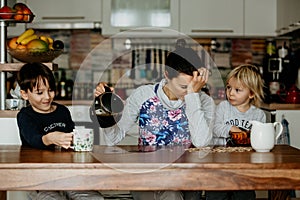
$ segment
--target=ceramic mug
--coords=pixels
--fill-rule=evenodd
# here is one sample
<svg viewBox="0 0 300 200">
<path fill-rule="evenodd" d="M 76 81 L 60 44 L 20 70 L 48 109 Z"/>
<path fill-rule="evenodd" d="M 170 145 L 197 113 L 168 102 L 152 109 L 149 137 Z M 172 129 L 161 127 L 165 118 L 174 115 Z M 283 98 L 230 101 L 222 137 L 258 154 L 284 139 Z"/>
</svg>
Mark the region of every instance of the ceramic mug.
<svg viewBox="0 0 300 200">
<path fill-rule="evenodd" d="M 73 151 L 92 151 L 93 147 L 94 139 L 94 133 L 93 129 L 87 128 L 75 128 L 73 131 L 73 146 L 70 147 L 73 149 L 75 150 Z"/>
</svg>

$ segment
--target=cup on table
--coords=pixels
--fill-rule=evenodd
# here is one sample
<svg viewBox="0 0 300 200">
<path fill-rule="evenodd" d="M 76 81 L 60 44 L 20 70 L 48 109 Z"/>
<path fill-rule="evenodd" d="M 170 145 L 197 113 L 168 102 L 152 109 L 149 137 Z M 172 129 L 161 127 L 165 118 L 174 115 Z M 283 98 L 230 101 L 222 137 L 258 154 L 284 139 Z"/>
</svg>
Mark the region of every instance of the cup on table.
<svg viewBox="0 0 300 200">
<path fill-rule="evenodd" d="M 73 131 L 73 146 L 70 147 L 73 149 L 75 150 L 73 151 L 92 151 L 93 147 L 94 139 L 94 130 L 90 128 L 84 128 L 82 127 L 78 128 L 76 127 Z"/>
</svg>

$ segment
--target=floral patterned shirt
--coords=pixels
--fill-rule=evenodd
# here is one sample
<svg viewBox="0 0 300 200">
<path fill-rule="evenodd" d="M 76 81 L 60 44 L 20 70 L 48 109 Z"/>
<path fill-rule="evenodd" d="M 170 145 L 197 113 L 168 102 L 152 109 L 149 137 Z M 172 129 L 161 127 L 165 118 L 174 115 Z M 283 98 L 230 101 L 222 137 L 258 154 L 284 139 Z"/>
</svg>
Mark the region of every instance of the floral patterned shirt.
<svg viewBox="0 0 300 200">
<path fill-rule="evenodd" d="M 154 96 L 143 103 L 140 110 L 139 121 L 139 135 L 140 133 L 139 141 L 139 145 L 176 145 L 189 144 L 191 143 L 187 117 L 185 113 L 185 105 L 175 110 L 170 110 L 164 107 L 157 96 Z"/>
</svg>

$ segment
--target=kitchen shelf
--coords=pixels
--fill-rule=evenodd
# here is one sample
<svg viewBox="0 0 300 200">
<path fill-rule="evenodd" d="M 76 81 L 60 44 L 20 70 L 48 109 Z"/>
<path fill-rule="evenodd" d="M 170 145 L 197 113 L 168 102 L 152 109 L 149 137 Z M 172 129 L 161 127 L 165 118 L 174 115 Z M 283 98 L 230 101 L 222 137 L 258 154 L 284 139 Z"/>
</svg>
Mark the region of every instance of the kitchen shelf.
<svg viewBox="0 0 300 200">
<path fill-rule="evenodd" d="M 33 20 L 35 16 L 36 15 L 31 14 L 27 14 L 11 13 L 0 13 L 0 21 L 11 23 L 31 23 Z M 2 16 L 6 16 L 7 15 L 11 15 L 11 18 L 9 19 L 2 19 Z M 21 20 L 17 20 L 13 18 L 15 17 L 20 17 L 20 15 L 23 19 Z"/>
<path fill-rule="evenodd" d="M 13 71 L 17 71 L 25 64 L 23 63 L 7 63 L 7 49 L 6 45 L 7 35 L 7 27 L 9 23 L 30 23 L 34 19 L 35 15 L 31 14 L 19 14 L 15 12 L 13 13 L 0 13 L 2 19 L 0 20 L 0 32 L 1 36 L 0 41 L 0 109 L 2 114 L 2 112 L 6 113 L 5 109 L 6 91 L 6 72 Z M 6 0 L 0 2 L 0 7 L 6 6 L 7 2 Z M 13 18 L 17 16 L 23 18 L 19 20 Z M 46 65 L 52 68 L 56 66 L 52 64 L 50 65 Z M 12 18 L 10 19 L 3 19 L 4 18 Z M 5 17 L 2 16 L 4 15 Z M 11 16 L 6 16 L 9 15 Z M 12 111 L 7 111 L 10 112 Z"/>
<path fill-rule="evenodd" d="M 54 102 L 67 106 L 89 106 L 93 103 L 92 102 L 91 100 L 60 100 L 54 100 Z M 16 118 L 17 114 L 20 111 L 18 110 L 0 110 L 0 118 Z"/>
<path fill-rule="evenodd" d="M 265 110 L 270 110 L 268 111 L 277 110 L 300 110 L 300 104 L 285 104 L 275 103 L 272 103 L 268 104 L 263 104 L 259 107 Z"/>
<path fill-rule="evenodd" d="M 8 72 L 15 71 L 19 71 L 21 68 L 25 63 L 7 63 L 1 64 L 0 62 L 0 71 L 4 71 Z M 54 63 L 42 63 L 44 64 L 48 67 L 53 71 L 57 71 L 58 69 L 58 64 Z"/>
<path fill-rule="evenodd" d="M 20 110 L 0 110 L 0 118 L 16 118 L 17 114 L 19 111 Z"/>
</svg>

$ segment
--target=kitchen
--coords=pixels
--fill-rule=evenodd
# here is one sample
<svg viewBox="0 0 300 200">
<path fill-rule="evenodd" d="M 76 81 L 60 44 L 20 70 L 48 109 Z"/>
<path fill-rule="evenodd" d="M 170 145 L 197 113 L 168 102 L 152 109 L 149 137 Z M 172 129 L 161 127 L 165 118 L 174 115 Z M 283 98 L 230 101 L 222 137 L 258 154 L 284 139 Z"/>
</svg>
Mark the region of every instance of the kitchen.
<svg viewBox="0 0 300 200">
<path fill-rule="evenodd" d="M 169 21 L 166 20 L 164 27 L 179 31 L 191 37 L 205 48 L 209 50 L 214 61 L 225 73 L 233 67 L 244 62 L 251 62 L 261 67 L 268 80 L 278 76 L 279 81 L 268 81 L 281 83 L 283 74 L 287 72 L 282 67 L 276 66 L 268 74 L 268 65 L 263 65 L 266 52 L 266 47 L 269 41 L 277 48 L 288 44 L 289 54 L 295 53 L 299 44 L 299 38 L 298 25 L 300 17 L 297 11 L 300 6 L 299 1 L 269 0 L 262 1 L 256 0 L 232 0 L 224 2 L 208 0 L 194 0 L 187 3 L 182 0 L 170 0 Z M 144 25 L 142 21 L 134 24 L 114 26 L 110 24 L 113 10 L 117 13 L 119 4 L 110 4 L 110 1 L 91 0 L 90 4 L 80 1 L 72 1 L 71 6 L 69 1 L 53 1 L 29 0 L 24 1 L 32 10 L 35 15 L 33 22 L 29 24 L 16 24 L 12 27 L 8 27 L 8 38 L 18 35 L 27 28 L 31 27 L 42 32 L 49 32 L 66 43 L 66 52 L 53 61 L 58 64 L 60 73 L 65 70 L 69 79 L 74 76 L 73 72 L 81 70 L 80 66 L 89 51 L 106 38 L 125 30 L 135 27 L 149 26 L 149 24 Z M 297 121 L 299 115 L 298 104 L 286 104 L 280 99 L 276 102 L 272 102 L 276 97 L 278 91 L 282 92 L 284 98 L 286 88 L 280 88 L 274 93 L 275 97 L 267 102 L 266 109 L 271 111 L 277 121 L 281 121 L 283 116 L 289 121 L 292 146 L 300 147 L 297 137 L 298 132 Z M 87 89 L 88 94 L 92 94 L 91 86 L 83 89 L 86 85 L 85 81 L 89 80 L 89 84 L 93 86 L 102 75 L 104 79 L 111 80 L 110 71 L 104 73 L 100 70 L 82 70 L 83 74 L 76 78 L 85 80 L 76 84 L 76 88 L 80 88 L 80 94 Z M 9 143 L 19 142 L 15 123 L 13 120 L 15 115 L 5 110 L 5 114 L 1 121 L 1 127 L 7 127 L 4 132 L 16 132 L 16 135 L 9 136 L 1 135 L 1 141 Z M 127 70 L 132 68 L 131 55 L 125 54 L 114 61 L 114 80 L 118 80 Z M 78 122 L 85 122 L 89 116 L 85 114 L 85 108 L 78 104 L 74 116 Z M 299 67 L 296 65 L 290 74 L 293 78 L 285 79 L 290 87 L 292 83 L 299 84 L 296 74 Z M 123 94 L 123 89 L 132 87 L 130 80 L 124 78 L 119 90 Z M 139 40 L 135 35 L 137 45 L 142 45 L 146 39 Z M 158 40 L 156 33 L 151 33 L 154 41 Z M 152 46 L 152 40 L 148 40 L 146 45 Z M 142 36 L 150 32 L 146 31 L 145 33 L 138 33 Z M 107 48 L 111 48 L 113 44 L 107 44 Z M 83 43 L 89 38 L 89 44 Z M 100 57 L 96 62 L 103 61 Z M 72 7 L 72 13 L 69 13 L 70 7 Z M 121 50 L 127 51 L 124 46 Z M 159 32 L 158 36 L 165 34 Z M 140 56 L 144 56 L 139 50 Z M 82 100 L 80 96 L 75 98 Z M 132 142 L 129 137 L 128 142 Z"/>
</svg>

